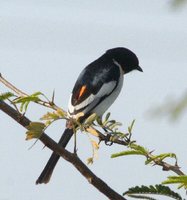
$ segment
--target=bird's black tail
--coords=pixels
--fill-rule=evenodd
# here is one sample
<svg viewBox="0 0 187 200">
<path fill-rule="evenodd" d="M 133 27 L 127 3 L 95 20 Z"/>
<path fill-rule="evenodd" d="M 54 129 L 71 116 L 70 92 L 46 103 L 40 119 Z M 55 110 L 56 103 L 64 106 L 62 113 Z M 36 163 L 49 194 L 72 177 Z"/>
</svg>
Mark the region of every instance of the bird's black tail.
<svg viewBox="0 0 187 200">
<path fill-rule="evenodd" d="M 36 181 L 36 184 L 48 183 L 55 167 L 60 157 L 59 155 L 53 152 L 45 167 L 39 177 Z M 66 128 L 59 141 L 60 146 L 61 146 L 65 148 L 67 144 L 73 135 L 73 129 L 70 129 Z"/>
</svg>

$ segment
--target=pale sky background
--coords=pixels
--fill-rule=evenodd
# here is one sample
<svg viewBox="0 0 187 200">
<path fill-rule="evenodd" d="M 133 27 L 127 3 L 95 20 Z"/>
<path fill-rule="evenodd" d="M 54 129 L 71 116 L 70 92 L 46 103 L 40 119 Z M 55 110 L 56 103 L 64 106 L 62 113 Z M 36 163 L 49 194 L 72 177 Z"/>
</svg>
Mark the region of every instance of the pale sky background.
<svg viewBox="0 0 187 200">
<path fill-rule="evenodd" d="M 187 136 L 186 115 L 176 122 L 171 122 L 167 117 L 154 119 L 148 115 L 148 111 L 171 99 L 180 98 L 187 88 L 187 6 L 176 10 L 172 8 L 170 0 L 133 0 L 129 1 L 123 0 L 68 1 L 62 0 L 26 0 L 22 1 L 16 0 L 0 0 L 0 71 L 2 75 L 21 89 L 30 94 L 37 91 L 41 91 L 50 97 L 54 88 L 56 92 L 56 103 L 66 109 L 71 90 L 78 75 L 83 68 L 110 48 L 121 46 L 127 47 L 135 52 L 139 58 L 140 64 L 145 73 L 133 72 L 125 76 L 124 86 L 118 99 L 110 108 L 113 118 L 123 123 L 122 130 L 127 130 L 127 126 L 135 119 L 134 136 L 138 143 L 157 153 L 174 152 L 178 155 L 179 164 L 184 172 L 187 172 Z M 28 150 L 34 141 L 25 141 L 25 129 L 0 111 L 0 200 L 39 200 L 43 199 L 48 200 L 74 199 L 78 200 L 87 199 L 91 200 L 100 199 L 108 199 L 93 187 L 68 163 L 61 159 L 56 168 L 50 183 L 46 185 L 35 185 L 35 181 L 43 168 L 51 153 L 49 149 L 42 149 L 43 145 L 39 142 L 30 150 Z M 102 144 L 99 151 L 99 157 L 90 168 L 101 178 L 121 194 L 131 186 L 157 184 L 166 179 L 167 175 L 175 175 L 170 172 L 163 172 L 160 167 L 145 166 L 143 158 L 134 156 L 111 159 L 110 154 L 124 150 L 124 147 L 114 145 L 109 147 Z M 92 150 L 87 136 L 83 134 L 78 134 L 78 154 L 84 162 L 91 155 Z M 28 111 L 27 115 L 32 121 L 37 121 L 47 110 L 37 105 L 32 105 Z M 63 131 L 64 123 L 59 121 L 46 132 L 57 141 Z M 67 149 L 73 151 L 73 140 Z M 6 88 L 0 86 L 0 92 L 5 92 Z"/>
</svg>

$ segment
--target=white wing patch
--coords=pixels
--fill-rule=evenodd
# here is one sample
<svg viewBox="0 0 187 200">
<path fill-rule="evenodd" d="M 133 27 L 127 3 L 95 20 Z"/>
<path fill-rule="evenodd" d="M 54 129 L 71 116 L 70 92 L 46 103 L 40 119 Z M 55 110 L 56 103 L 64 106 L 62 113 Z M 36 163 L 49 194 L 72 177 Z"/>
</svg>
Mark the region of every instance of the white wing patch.
<svg viewBox="0 0 187 200">
<path fill-rule="evenodd" d="M 75 106 L 74 107 L 71 103 L 72 94 L 69 100 L 69 102 L 68 109 L 70 113 L 74 113 L 75 110 L 79 110 L 84 107 L 91 103 L 94 99 L 95 97 L 96 96 L 92 94 L 82 102 L 79 104 Z"/>
<path fill-rule="evenodd" d="M 103 84 L 103 85 L 96 95 L 92 94 L 89 97 L 79 104 L 75 106 L 74 107 L 71 103 L 72 94 L 69 101 L 68 109 L 69 111 L 69 115 L 72 117 L 74 117 L 74 112 L 79 110 L 85 107 L 87 107 L 82 111 L 80 112 L 83 112 L 85 114 L 89 111 L 99 102 L 102 97 L 111 93 L 116 86 L 117 82 L 115 81 L 111 81 L 111 82 Z"/>
</svg>

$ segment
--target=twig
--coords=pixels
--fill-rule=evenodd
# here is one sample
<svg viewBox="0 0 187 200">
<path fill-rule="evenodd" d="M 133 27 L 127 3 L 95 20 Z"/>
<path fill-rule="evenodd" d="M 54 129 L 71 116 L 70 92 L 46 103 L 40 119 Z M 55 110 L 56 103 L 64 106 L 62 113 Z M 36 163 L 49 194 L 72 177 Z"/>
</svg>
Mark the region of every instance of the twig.
<svg viewBox="0 0 187 200">
<path fill-rule="evenodd" d="M 88 181 L 91 184 L 97 188 L 97 189 L 111 200 L 127 200 L 111 188 L 103 181 L 92 172 L 74 153 L 71 153 L 58 145 L 57 143 L 44 133 L 43 133 L 39 139 L 43 144 L 58 154 L 73 165 Z M 18 112 L 13 108 L 4 102 L 5 101 L 0 100 L 0 109 L 5 113 L 15 120 L 15 121 L 21 125 L 26 128 L 31 122 L 27 117 L 23 116 L 20 119 L 20 113 Z"/>
<path fill-rule="evenodd" d="M 1 82 L 8 88 L 14 92 L 20 97 L 27 97 L 30 96 L 16 87 L 2 76 L 1 72 L 0 74 L 0 82 Z M 34 102 L 38 104 L 52 109 L 55 110 L 61 109 L 62 110 L 61 108 L 54 104 L 53 100 L 54 98 L 54 91 L 53 94 L 52 101 L 46 102 L 48 101 L 44 101 L 40 99 L 39 101 L 36 101 Z"/>
<path fill-rule="evenodd" d="M 161 166 L 164 171 L 172 171 L 179 175 L 184 175 L 184 174 L 180 169 L 180 167 L 176 165 L 172 165 L 163 161 L 159 160 L 156 160 L 152 159 L 152 154 L 150 153 L 147 155 L 146 156 L 147 158 L 152 160 L 153 161 L 155 165 Z M 107 142 L 111 141 L 110 138 L 105 135 L 98 130 L 93 127 L 90 127 L 86 129 L 87 131 L 88 132 L 94 136 L 98 137 L 101 143 L 102 140 L 103 141 Z M 125 146 L 130 145 L 128 144 L 134 142 L 129 140 L 129 142 L 116 138 L 115 137 L 112 141 L 114 143 L 119 144 Z"/>
<path fill-rule="evenodd" d="M 0 101 L 0 109 L 10 116 L 23 126 L 26 127 L 31 122 L 24 116 L 23 116 L 17 111 L 11 107 L 3 101 Z M 54 151 L 60 155 L 65 159 L 73 164 L 88 180 L 90 180 L 87 176 L 86 177 L 82 171 L 78 168 L 80 167 L 75 166 L 75 163 L 73 163 L 65 157 L 61 151 L 63 150 L 66 151 L 65 149 L 61 148 L 57 148 L 56 145 L 58 146 L 54 141 L 47 136 L 44 133 L 40 139 L 44 144 Z M 184 175 L 184 174 L 177 165 L 172 165 L 163 161 L 157 160 L 153 160 L 154 164 L 160 166 L 166 171 L 172 171 L 175 173 L 179 175 Z M 27 97 L 28 95 L 14 86 L 4 78 L 2 76 L 0 72 L 0 82 L 1 82 L 7 87 L 12 90 L 18 95 L 22 97 Z M 48 102 L 41 100 L 38 101 L 34 103 L 36 103 L 55 110 L 60 109 L 62 109 L 55 105 L 53 101 L 54 97 L 53 93 L 52 102 Z M 97 137 L 102 141 L 111 141 L 109 137 L 105 135 L 96 129 L 92 127 L 95 132 L 94 135 L 92 132 L 88 131 L 88 132 Z M 112 142 L 118 144 L 126 146 L 130 143 L 126 141 L 117 138 L 112 138 Z M 153 155 L 147 155 L 151 160 L 152 156 Z M 52 145 L 53 141 L 56 144 Z M 122 199 L 124 199 L 123 196 Z"/>
<path fill-rule="evenodd" d="M 17 88 L 4 78 L 3 77 L 1 73 L 0 74 L 0 82 L 1 82 L 8 88 L 15 92 L 18 96 L 23 97 L 29 96 L 28 95 L 19 89 Z"/>
<path fill-rule="evenodd" d="M 180 167 L 176 165 L 172 165 L 166 162 L 160 160 L 156 160 L 152 159 L 152 156 L 153 155 L 149 154 L 145 156 L 147 157 L 147 158 L 152 160 L 153 161 L 155 165 L 160 166 L 161 166 L 164 171 L 172 171 L 177 174 L 180 175 L 185 175 L 180 169 Z M 105 142 L 109 141 L 107 135 L 102 134 L 101 132 L 96 129 L 92 127 L 90 129 L 89 127 L 87 131 L 91 134 L 99 138 L 101 142 L 102 141 L 106 141 Z M 115 139 L 111 141 L 114 143 L 119 144 L 121 145 L 126 146 L 129 144 L 129 143 L 123 140 L 117 139 Z M 130 141 L 131 143 L 134 141 Z"/>
<path fill-rule="evenodd" d="M 101 143 L 101 141 L 110 142 L 118 144 L 125 146 L 129 145 L 129 142 L 126 141 L 121 139 L 115 138 L 111 136 L 112 137 L 108 137 L 107 133 L 108 134 L 107 132 L 106 135 L 100 132 L 100 131 L 93 127 L 90 127 L 85 130 L 94 136 L 98 137 L 100 141 Z"/>
<path fill-rule="evenodd" d="M 172 171 L 176 173 L 178 175 L 185 175 L 180 169 L 180 167 L 176 165 L 171 165 L 163 161 L 158 161 L 154 160 L 152 161 L 156 164 L 154 165 L 158 165 L 161 166 L 164 171 Z"/>
</svg>

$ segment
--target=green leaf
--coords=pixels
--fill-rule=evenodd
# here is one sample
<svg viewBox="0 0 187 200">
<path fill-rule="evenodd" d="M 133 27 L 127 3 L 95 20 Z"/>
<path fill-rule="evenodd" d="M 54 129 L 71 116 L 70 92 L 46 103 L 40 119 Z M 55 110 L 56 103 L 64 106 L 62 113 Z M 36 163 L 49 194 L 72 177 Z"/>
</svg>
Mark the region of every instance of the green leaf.
<svg viewBox="0 0 187 200">
<path fill-rule="evenodd" d="M 16 96 L 14 94 L 10 92 L 5 92 L 7 93 L 2 93 L 0 96 L 0 100 L 4 101 L 5 100 L 9 99 L 11 97 Z"/>
<path fill-rule="evenodd" d="M 32 96 L 29 96 L 25 97 L 21 97 L 14 99 L 13 103 L 14 102 L 16 104 L 21 104 L 20 106 L 20 110 L 22 113 L 22 111 L 26 112 L 27 109 L 30 102 L 36 102 L 40 100 L 38 97 Z"/>
<path fill-rule="evenodd" d="M 48 112 L 39 119 L 45 121 L 46 126 L 48 126 L 53 122 L 60 119 L 66 119 L 67 115 L 67 113 L 60 109 L 56 109 L 58 110 L 52 112 Z"/>
<path fill-rule="evenodd" d="M 59 117 L 63 118 L 67 117 L 67 113 L 61 109 L 57 109 L 56 112 L 56 113 Z"/>
<path fill-rule="evenodd" d="M 116 123 L 116 120 L 111 120 L 107 122 L 110 124 Z"/>
<path fill-rule="evenodd" d="M 45 128 L 45 124 L 40 122 L 31 122 L 26 128 L 29 130 L 33 130 L 40 131 L 44 129 Z"/>
<path fill-rule="evenodd" d="M 108 121 L 109 118 L 111 114 L 112 113 L 108 112 L 105 117 L 105 120 L 103 121 Z"/>
<path fill-rule="evenodd" d="M 30 96 L 37 97 L 41 95 L 43 96 L 44 94 L 40 92 L 36 92 L 34 93 Z"/>
<path fill-rule="evenodd" d="M 135 122 L 135 120 L 133 120 L 131 124 L 128 128 L 128 132 L 131 133 L 132 133 L 132 130 L 134 126 Z"/>
<path fill-rule="evenodd" d="M 128 150 L 126 151 L 125 151 L 117 153 L 111 155 L 111 158 L 114 158 L 122 156 L 131 155 L 145 155 L 140 151 L 132 150 Z"/>
<path fill-rule="evenodd" d="M 115 136 L 118 138 L 123 139 L 123 138 L 128 136 L 128 134 L 118 131 L 115 131 L 114 133 L 114 137 Z"/>
<path fill-rule="evenodd" d="M 38 122 L 31 122 L 26 128 L 29 130 L 26 132 L 27 136 L 26 135 L 26 140 L 29 140 L 35 138 L 39 138 L 43 132 L 44 128 L 45 130 L 46 125 L 44 123 Z"/>
<path fill-rule="evenodd" d="M 130 146 L 130 148 L 135 150 L 138 151 L 142 152 L 142 155 L 147 155 L 149 153 L 147 149 L 142 146 L 138 145 L 134 143 L 132 143 L 128 146 Z"/>
<path fill-rule="evenodd" d="M 103 126 L 102 119 L 99 117 L 97 117 L 96 120 L 99 126 L 100 124 L 101 128 Z"/>
<path fill-rule="evenodd" d="M 111 158 L 115 158 L 120 156 L 133 155 L 140 155 L 147 156 L 148 152 L 148 150 L 147 150 L 143 147 L 139 145 L 134 144 L 136 143 L 131 143 L 129 146 L 130 149 L 131 147 L 131 150 L 129 150 L 117 153 L 111 155 Z"/>
<path fill-rule="evenodd" d="M 34 96 L 30 95 L 32 96 L 20 97 L 15 99 L 14 102 L 15 103 L 21 103 L 30 102 L 34 102 L 39 101 L 39 98 L 35 96 Z"/>
<path fill-rule="evenodd" d="M 86 125 L 91 125 L 96 118 L 98 117 L 96 113 L 91 114 L 88 118 L 87 117 L 84 123 Z"/>
<path fill-rule="evenodd" d="M 182 197 L 177 193 L 176 193 L 169 188 L 169 187 L 162 185 L 157 185 L 153 186 L 152 185 L 148 186 L 142 186 L 140 187 L 138 186 L 130 188 L 129 190 L 122 194 L 125 195 L 136 198 L 148 199 L 152 199 L 154 198 L 145 195 L 145 194 L 150 195 L 162 195 L 170 197 L 174 199 L 181 200 L 182 200 Z M 141 196 L 142 195 L 144 196 Z"/>
<path fill-rule="evenodd" d="M 183 188 L 187 189 L 187 176 L 186 175 L 182 175 L 180 176 L 169 176 L 167 180 L 163 181 L 162 184 L 179 184 L 179 188 L 185 187 Z"/>
<path fill-rule="evenodd" d="M 25 96 L 19 97 L 13 100 L 15 101 L 12 101 L 16 104 L 20 104 L 20 109 L 21 113 L 23 111 L 27 112 L 26 111 L 30 102 L 36 102 L 40 101 L 40 100 L 39 96 L 44 94 L 40 93 L 42 92 L 37 92 L 33 93 L 33 94 L 29 96 Z"/>
<path fill-rule="evenodd" d="M 44 120 L 54 120 L 61 119 L 65 117 L 65 114 L 63 112 L 59 113 L 59 111 L 55 111 L 53 112 L 48 112 L 39 119 Z"/>
<path fill-rule="evenodd" d="M 168 157 L 177 159 L 176 154 L 172 153 L 165 153 L 163 154 L 158 155 L 154 156 L 150 157 L 152 158 L 147 159 L 147 161 L 145 163 L 146 165 L 150 163 L 151 163 L 151 162 L 156 160 L 157 161 L 162 161 L 166 158 L 168 158 Z"/>
<path fill-rule="evenodd" d="M 57 112 L 48 112 L 39 119 L 41 120 L 55 120 L 59 118 L 59 116 L 55 113 Z"/>
<path fill-rule="evenodd" d="M 106 127 L 112 130 L 115 128 L 116 128 L 122 125 L 120 122 L 116 122 L 112 123 L 108 126 Z"/>
<path fill-rule="evenodd" d="M 21 102 L 20 109 L 21 112 L 26 111 L 30 102 L 31 101 L 27 101 L 22 103 Z"/>
</svg>

